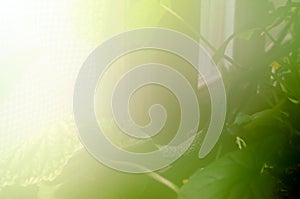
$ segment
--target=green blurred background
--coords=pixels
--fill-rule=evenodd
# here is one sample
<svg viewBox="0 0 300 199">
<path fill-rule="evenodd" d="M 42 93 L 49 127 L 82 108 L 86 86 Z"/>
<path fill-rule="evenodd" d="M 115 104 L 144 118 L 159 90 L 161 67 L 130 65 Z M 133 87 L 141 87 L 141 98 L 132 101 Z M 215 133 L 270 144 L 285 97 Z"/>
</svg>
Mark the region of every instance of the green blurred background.
<svg viewBox="0 0 300 199">
<path fill-rule="evenodd" d="M 61 1 L 31 0 L 25 1 L 14 0 L 3 3 L 0 9 L 0 50 L 0 198 L 7 199 L 71 199 L 94 198 L 109 199 L 160 198 L 164 199 L 231 198 L 298 198 L 297 184 L 299 179 L 299 116 L 299 111 L 300 25 L 299 2 L 283 0 L 148 0 L 65 0 Z M 191 83 L 197 93 L 201 115 L 199 134 L 189 151 L 172 165 L 162 170 L 146 174 L 127 174 L 107 168 L 97 161 L 83 148 L 77 136 L 77 131 L 73 116 L 72 103 L 73 89 L 79 69 L 87 57 L 99 44 L 112 36 L 125 31 L 145 27 L 160 27 L 172 29 L 184 33 L 203 45 L 217 64 L 224 78 L 228 97 L 228 113 L 222 136 L 214 150 L 204 159 L 198 159 L 197 154 L 210 119 L 210 104 L 209 95 L 206 87 L 197 88 L 201 79 L 191 65 L 181 58 L 170 53 L 152 50 L 137 51 L 121 58 L 113 64 L 102 82 L 105 90 L 109 90 L 121 75 L 135 65 L 150 62 L 164 63 L 181 72 Z M 99 122 L 116 145 L 134 151 L 149 150 L 167 143 L 176 132 L 180 119 L 180 111 L 175 96 L 165 89 L 155 86 L 148 86 L 135 94 L 130 105 L 132 116 L 138 124 L 145 124 L 149 121 L 147 110 L 151 105 L 158 102 L 164 105 L 168 113 L 168 120 L 160 135 L 145 144 L 127 137 L 120 132 L 112 120 L 110 110 L 104 109 L 96 110 Z"/>
</svg>

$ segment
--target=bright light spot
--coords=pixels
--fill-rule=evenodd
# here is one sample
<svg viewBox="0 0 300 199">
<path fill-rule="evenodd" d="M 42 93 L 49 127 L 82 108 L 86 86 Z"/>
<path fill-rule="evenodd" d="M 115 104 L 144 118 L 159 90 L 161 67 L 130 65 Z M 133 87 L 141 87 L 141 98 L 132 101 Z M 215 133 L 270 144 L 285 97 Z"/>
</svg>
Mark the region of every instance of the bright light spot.
<svg viewBox="0 0 300 199">
<path fill-rule="evenodd" d="M 43 129 L 71 114 L 72 108 L 72 98 L 73 86 L 76 76 L 78 70 L 91 49 L 79 40 L 73 30 L 70 18 L 70 14 L 74 1 L 68 0 L 29 0 L 25 1 L 21 0 L 12 0 L 8 1 L 2 1 L 0 9 L 0 98 L 0 155 L 2 150 L 7 150 L 20 142 L 26 138 L 40 132 L 44 132 Z"/>
</svg>

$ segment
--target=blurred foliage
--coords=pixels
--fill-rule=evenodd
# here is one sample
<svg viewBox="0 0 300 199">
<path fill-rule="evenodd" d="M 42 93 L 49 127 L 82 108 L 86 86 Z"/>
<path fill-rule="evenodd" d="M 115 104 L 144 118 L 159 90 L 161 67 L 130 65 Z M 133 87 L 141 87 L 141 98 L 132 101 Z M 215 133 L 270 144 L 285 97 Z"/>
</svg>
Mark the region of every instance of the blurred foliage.
<svg viewBox="0 0 300 199">
<path fill-rule="evenodd" d="M 153 26 L 166 23 L 166 19 L 172 18 L 172 26 L 186 30 L 193 38 L 200 37 L 203 43 L 214 52 L 214 60 L 219 66 L 225 81 L 228 98 L 228 110 L 226 123 L 221 137 L 215 149 L 204 159 L 199 160 L 197 155 L 203 136 L 201 132 L 189 151 L 175 163 L 169 167 L 162 170 L 144 175 L 133 175 L 115 171 L 100 164 L 95 160 L 84 150 L 74 153 L 78 146 L 78 142 L 69 132 L 76 132 L 69 129 L 56 130 L 44 137 L 25 143 L 19 148 L 0 161 L 0 187 L 5 187 L 0 194 L 0 198 L 20 198 L 21 193 L 24 198 L 62 199 L 71 198 L 103 198 L 107 199 L 162 198 L 169 199 L 223 198 L 233 199 L 240 198 L 297 198 L 300 194 L 298 189 L 300 176 L 300 25 L 300 3 L 289 0 L 279 6 L 272 5 L 273 1 L 269 1 L 265 6 L 270 8 L 263 11 L 265 18 L 260 21 L 239 29 L 223 43 L 219 49 L 215 49 L 209 42 L 192 28 L 194 24 L 188 18 L 189 12 L 179 12 L 181 5 L 179 1 L 163 1 L 133 0 L 128 3 L 129 11 L 125 14 L 131 19 L 127 28 L 134 28 L 144 25 Z M 246 45 L 236 46 L 240 52 L 231 57 L 225 54 L 227 47 L 231 41 Z M 21 162 L 25 164 L 21 167 L 13 167 L 13 162 Z M 32 148 L 31 142 L 35 142 L 38 148 Z M 94 28 L 94 24 L 87 24 L 79 20 L 87 26 Z M 88 27 L 81 31 L 90 31 Z M 245 46 L 253 48 L 246 50 Z M 247 60 L 242 57 L 247 55 Z"/>
<path fill-rule="evenodd" d="M 50 182 L 57 178 L 62 172 L 69 160 L 77 150 L 81 149 L 82 147 L 77 137 L 74 123 L 70 121 L 64 121 L 49 128 L 46 133 L 31 138 L 27 140 L 7 153 L 1 155 L 0 164 L 0 189 L 10 186 L 19 186 L 24 187 L 34 185 L 38 185 L 46 182 Z"/>
<path fill-rule="evenodd" d="M 212 199 L 221 198 L 271 198 L 272 194 L 271 194 L 275 184 L 272 175 L 270 175 L 268 170 L 272 168 L 273 160 L 277 150 L 281 148 L 283 136 L 276 135 L 269 138 L 256 145 L 247 147 L 245 149 L 236 151 L 228 154 L 204 168 L 197 171 L 190 179 L 186 186 L 184 186 L 179 195 L 179 199 L 193 199 L 199 198 L 200 194 L 204 198 Z"/>
<path fill-rule="evenodd" d="M 297 187 L 299 183 L 300 148 L 299 135 L 300 101 L 299 93 L 300 89 L 300 36 L 299 32 L 300 4 L 288 0 L 285 5 L 271 8 L 267 11 L 268 17 L 264 21 L 263 25 L 234 33 L 215 54 L 214 59 L 223 68 L 225 67 L 224 54 L 230 40 L 239 40 L 247 45 L 242 46 L 237 50 L 241 51 L 250 46 L 256 51 L 246 55 L 247 61 L 233 57 L 230 68 L 222 71 L 226 82 L 228 97 L 228 115 L 222 138 L 218 144 L 223 148 L 219 159 L 197 170 L 190 178 L 189 183 L 183 187 L 178 198 L 296 198 L 299 194 Z M 281 139 L 272 140 L 274 136 Z M 256 42 L 260 41 L 263 45 Z"/>
</svg>

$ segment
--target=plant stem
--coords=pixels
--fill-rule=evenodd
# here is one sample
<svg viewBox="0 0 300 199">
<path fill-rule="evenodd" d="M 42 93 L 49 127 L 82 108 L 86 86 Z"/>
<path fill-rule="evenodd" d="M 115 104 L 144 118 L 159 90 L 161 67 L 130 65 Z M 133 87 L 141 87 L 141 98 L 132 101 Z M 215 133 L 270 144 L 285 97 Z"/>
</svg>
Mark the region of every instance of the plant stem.
<svg viewBox="0 0 300 199">
<path fill-rule="evenodd" d="M 159 183 L 163 184 L 172 190 L 177 194 L 179 193 L 179 187 L 175 184 L 162 176 L 154 172 L 150 172 L 152 173 L 148 173 L 147 175 L 158 182 L 161 182 Z"/>
</svg>

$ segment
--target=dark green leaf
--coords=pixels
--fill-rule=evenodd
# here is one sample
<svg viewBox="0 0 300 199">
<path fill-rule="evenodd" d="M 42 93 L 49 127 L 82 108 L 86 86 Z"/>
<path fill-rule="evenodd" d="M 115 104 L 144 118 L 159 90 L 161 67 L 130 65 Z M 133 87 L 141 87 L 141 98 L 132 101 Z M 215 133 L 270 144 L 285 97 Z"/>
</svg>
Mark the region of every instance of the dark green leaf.
<svg viewBox="0 0 300 199">
<path fill-rule="evenodd" d="M 213 57 L 214 62 L 217 63 L 224 57 L 227 47 L 231 41 L 235 38 L 243 39 L 244 40 L 250 40 L 255 32 L 259 29 L 258 28 L 255 28 L 251 29 L 237 33 L 234 34 L 229 37 L 222 45 L 217 51 Z"/>
<path fill-rule="evenodd" d="M 183 187 L 179 194 L 179 199 L 237 199 L 235 198 L 264 199 L 271 198 L 274 185 L 275 182 L 272 176 L 266 171 L 273 163 L 273 158 L 284 139 L 280 136 L 274 136 L 255 146 L 245 148 L 245 149 L 233 152 L 218 160 L 203 169 L 199 169 L 190 179 L 188 183 Z"/>
</svg>

